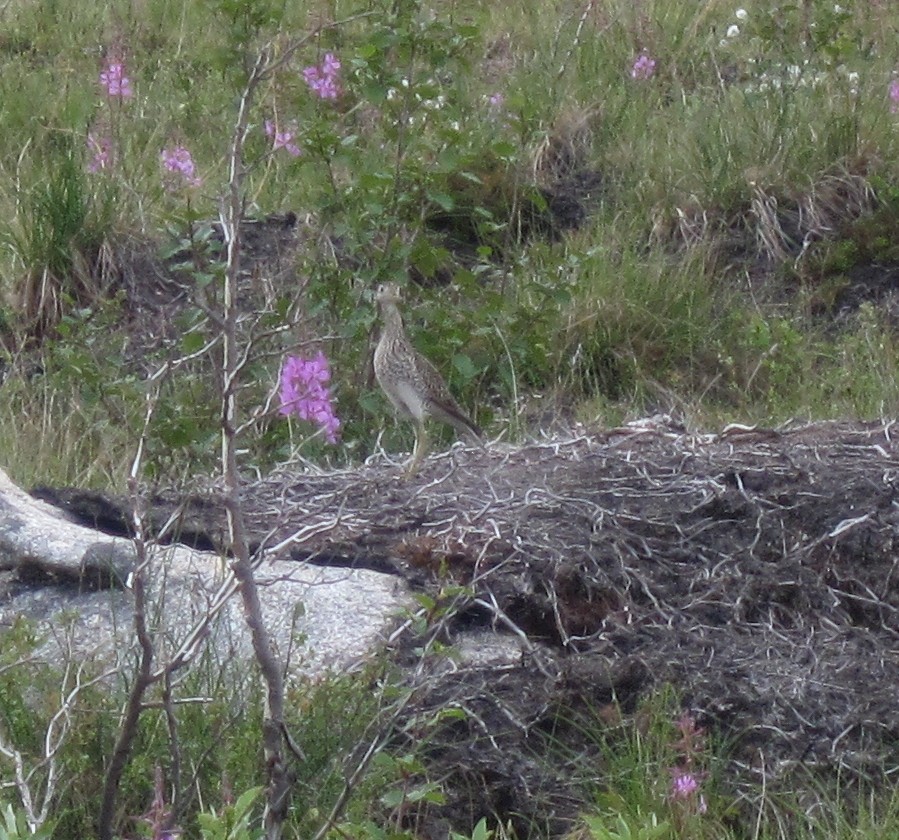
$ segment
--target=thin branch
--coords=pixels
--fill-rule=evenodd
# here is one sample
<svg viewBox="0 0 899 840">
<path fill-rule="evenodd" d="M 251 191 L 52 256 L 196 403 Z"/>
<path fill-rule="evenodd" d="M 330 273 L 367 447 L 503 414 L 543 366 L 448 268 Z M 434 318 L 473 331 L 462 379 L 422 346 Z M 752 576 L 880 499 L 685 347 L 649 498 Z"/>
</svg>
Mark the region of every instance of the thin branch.
<svg viewBox="0 0 899 840">
<path fill-rule="evenodd" d="M 266 686 L 263 732 L 263 744 L 268 780 L 264 823 L 267 840 L 279 840 L 287 814 L 291 782 L 284 754 L 284 692 L 282 668 L 265 626 L 259 594 L 255 579 L 240 494 L 240 480 L 237 463 L 238 376 L 241 370 L 241 356 L 237 335 L 237 311 L 236 302 L 240 263 L 240 223 L 243 216 L 243 147 L 248 125 L 249 113 L 255 90 L 272 66 L 268 49 L 264 49 L 257 59 L 240 102 L 229 158 L 229 190 L 221 221 L 227 247 L 227 259 L 224 284 L 222 398 L 222 467 L 225 490 L 225 502 L 233 560 L 231 567 L 242 601 L 255 657 Z"/>
</svg>

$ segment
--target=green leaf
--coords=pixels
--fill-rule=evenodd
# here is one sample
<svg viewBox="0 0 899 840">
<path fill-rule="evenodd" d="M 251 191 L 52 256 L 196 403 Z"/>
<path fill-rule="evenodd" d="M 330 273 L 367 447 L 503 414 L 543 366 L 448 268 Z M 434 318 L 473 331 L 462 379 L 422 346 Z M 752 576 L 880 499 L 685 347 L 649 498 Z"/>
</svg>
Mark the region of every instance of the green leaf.
<svg viewBox="0 0 899 840">
<path fill-rule="evenodd" d="M 189 355 L 197 352 L 205 345 L 205 338 L 199 333 L 194 332 L 184 335 L 181 342 L 182 352 Z"/>
<path fill-rule="evenodd" d="M 203 289 L 218 279 L 218 275 L 214 273 L 197 271 L 192 273 L 193 278 L 198 288 Z"/>
<path fill-rule="evenodd" d="M 518 149 L 515 144 L 508 141 L 497 141 L 492 146 L 493 152 L 501 159 L 505 160 L 514 159 L 517 155 Z"/>
<path fill-rule="evenodd" d="M 236 818 L 240 820 L 246 817 L 264 790 L 263 786 L 256 786 L 245 791 L 237 800 L 233 806 L 233 811 Z"/>
<path fill-rule="evenodd" d="M 441 708 L 434 719 L 434 723 L 450 720 L 463 720 L 467 719 L 468 715 L 463 709 L 457 707 Z"/>
<path fill-rule="evenodd" d="M 453 366 L 466 382 L 469 381 L 477 375 L 478 371 L 471 359 L 467 354 L 455 354 L 452 360 Z"/>
<path fill-rule="evenodd" d="M 481 818 L 472 831 L 471 836 L 471 840 L 490 840 L 494 832 L 487 828 L 486 818 Z M 450 836 L 451 840 L 468 840 L 467 836 L 451 831 Z"/>
<path fill-rule="evenodd" d="M 434 598 L 424 593 L 416 593 L 414 596 L 414 600 L 418 602 L 421 606 L 427 610 L 433 610 L 436 606 L 437 602 Z"/>
<path fill-rule="evenodd" d="M 394 756 L 387 752 L 378 752 L 372 760 L 372 766 L 378 769 L 391 771 L 395 771 L 397 767 L 397 761 Z"/>
<path fill-rule="evenodd" d="M 488 829 L 487 826 L 486 818 L 482 818 L 476 825 L 472 832 L 472 840 L 490 840 L 493 834 L 493 831 Z"/>
<path fill-rule="evenodd" d="M 405 795 L 405 800 L 410 803 L 423 802 L 427 802 L 433 804 L 445 804 L 445 797 L 442 791 L 436 783 L 427 783 L 407 791 Z"/>
<path fill-rule="evenodd" d="M 445 211 L 452 211 L 455 207 L 455 201 L 449 194 L 436 192 L 428 192 L 427 197 L 439 206 Z"/>
<path fill-rule="evenodd" d="M 395 808 L 402 804 L 405 800 L 405 792 L 401 789 L 395 789 L 384 794 L 380 797 L 380 801 L 386 808 Z"/>
</svg>

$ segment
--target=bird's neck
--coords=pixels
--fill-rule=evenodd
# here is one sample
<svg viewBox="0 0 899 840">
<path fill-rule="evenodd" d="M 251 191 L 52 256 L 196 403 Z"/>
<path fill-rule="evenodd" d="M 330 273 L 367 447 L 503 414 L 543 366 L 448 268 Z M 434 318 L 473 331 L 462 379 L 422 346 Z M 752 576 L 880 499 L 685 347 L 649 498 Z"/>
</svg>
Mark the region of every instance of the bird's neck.
<svg viewBox="0 0 899 840">
<path fill-rule="evenodd" d="M 382 316 L 386 330 L 401 333 L 403 332 L 403 323 L 401 314 L 397 306 L 393 303 L 384 303 L 382 306 Z"/>
</svg>

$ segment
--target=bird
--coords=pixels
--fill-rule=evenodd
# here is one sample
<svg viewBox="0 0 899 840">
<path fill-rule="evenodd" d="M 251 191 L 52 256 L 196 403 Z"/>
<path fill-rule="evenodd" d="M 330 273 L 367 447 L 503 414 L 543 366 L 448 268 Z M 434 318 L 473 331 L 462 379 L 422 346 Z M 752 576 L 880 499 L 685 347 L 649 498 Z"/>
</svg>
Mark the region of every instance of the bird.
<svg viewBox="0 0 899 840">
<path fill-rule="evenodd" d="M 380 309 L 382 321 L 382 332 L 374 353 L 373 365 L 376 378 L 382 390 L 401 416 L 414 422 L 416 439 L 411 461 L 407 469 L 407 475 L 414 475 L 427 451 L 428 441 L 425 425 L 426 418 L 431 417 L 451 425 L 458 431 L 482 445 L 483 432 L 469 417 L 456 401 L 438 370 L 412 346 L 405 331 L 399 305 L 402 301 L 401 291 L 396 283 L 389 282 L 378 285 L 375 297 Z"/>
</svg>

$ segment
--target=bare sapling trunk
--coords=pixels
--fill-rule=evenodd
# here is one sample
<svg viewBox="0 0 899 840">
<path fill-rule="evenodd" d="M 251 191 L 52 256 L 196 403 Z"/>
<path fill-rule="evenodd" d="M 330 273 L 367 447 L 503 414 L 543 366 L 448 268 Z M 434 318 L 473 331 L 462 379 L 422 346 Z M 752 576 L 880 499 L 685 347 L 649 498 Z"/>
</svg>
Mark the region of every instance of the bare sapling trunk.
<svg viewBox="0 0 899 840">
<path fill-rule="evenodd" d="M 278 840 L 281 836 L 289 802 L 290 782 L 284 751 L 284 687 L 282 666 L 265 625 L 246 532 L 240 493 L 240 479 L 237 465 L 238 425 L 238 385 L 241 368 L 241 349 L 238 342 L 236 301 L 240 264 L 240 225 L 243 214 L 243 149 L 253 95 L 267 67 L 269 54 L 264 49 L 251 73 L 241 100 L 230 151 L 228 192 L 221 218 L 227 249 L 223 302 L 222 437 L 222 466 L 231 550 L 233 557 L 231 569 L 237 582 L 255 657 L 266 687 L 263 729 L 263 747 L 268 781 L 264 823 L 267 840 Z"/>
<path fill-rule="evenodd" d="M 137 480 L 141 470 L 144 442 L 153 410 L 152 400 L 148 407 L 144 428 L 132 466 L 130 479 L 133 517 L 135 558 L 134 567 L 129 579 L 133 601 L 133 626 L 139 649 L 139 660 L 136 674 L 127 698 L 113 753 L 106 770 L 98 829 L 99 840 L 113 840 L 116 807 L 120 782 L 130 757 L 144 705 L 144 698 L 148 690 L 160 677 L 152 672 L 155 652 L 147 622 L 147 574 L 150 563 L 144 529 L 144 521 L 137 491 Z"/>
</svg>

